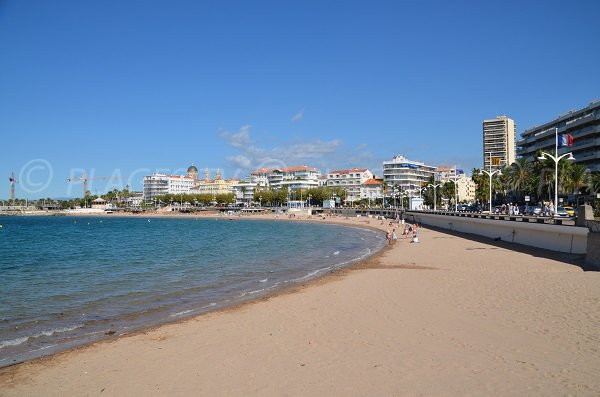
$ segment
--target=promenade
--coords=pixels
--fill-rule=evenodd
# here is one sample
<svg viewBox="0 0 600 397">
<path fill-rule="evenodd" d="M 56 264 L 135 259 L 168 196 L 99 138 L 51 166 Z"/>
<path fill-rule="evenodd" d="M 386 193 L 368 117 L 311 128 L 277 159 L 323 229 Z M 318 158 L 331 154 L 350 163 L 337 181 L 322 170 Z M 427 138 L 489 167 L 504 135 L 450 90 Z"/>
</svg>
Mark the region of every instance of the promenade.
<svg viewBox="0 0 600 397">
<path fill-rule="evenodd" d="M 483 396 L 596 396 L 600 387 L 600 272 L 584 272 L 574 263 L 577 257 L 480 238 L 474 239 L 423 228 L 417 244 L 400 236 L 397 243 L 364 263 L 269 298 L 134 335 L 121 337 L 44 359 L 0 370 L 0 396 L 187 396 L 191 395 L 214 396 Z M 369 218 L 331 218 L 314 220 L 389 230 L 388 223 Z"/>
</svg>

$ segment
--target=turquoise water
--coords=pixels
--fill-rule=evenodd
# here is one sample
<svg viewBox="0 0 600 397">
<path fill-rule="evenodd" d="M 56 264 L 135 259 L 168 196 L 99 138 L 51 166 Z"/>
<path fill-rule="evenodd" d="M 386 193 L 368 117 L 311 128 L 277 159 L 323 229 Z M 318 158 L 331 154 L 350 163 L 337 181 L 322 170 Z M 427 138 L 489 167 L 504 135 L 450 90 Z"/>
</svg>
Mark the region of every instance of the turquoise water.
<svg viewBox="0 0 600 397">
<path fill-rule="evenodd" d="M 308 280 L 367 256 L 384 245 L 382 237 L 373 231 L 323 224 L 277 221 L 146 218 L 44 217 L 0 217 L 0 242 L 0 367 L 104 338 L 108 335 L 125 333 L 191 316 L 265 295 L 291 284 Z"/>
</svg>

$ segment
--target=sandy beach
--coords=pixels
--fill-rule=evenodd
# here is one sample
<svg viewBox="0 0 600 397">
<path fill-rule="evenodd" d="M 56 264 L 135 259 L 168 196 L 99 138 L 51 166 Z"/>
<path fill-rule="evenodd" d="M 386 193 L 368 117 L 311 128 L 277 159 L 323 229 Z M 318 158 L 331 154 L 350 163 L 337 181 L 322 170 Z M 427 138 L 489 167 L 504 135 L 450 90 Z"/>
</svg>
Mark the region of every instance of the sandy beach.
<svg viewBox="0 0 600 397">
<path fill-rule="evenodd" d="M 71 351 L 0 370 L 0 396 L 446 396 L 597 396 L 600 392 L 600 273 L 582 271 L 572 256 L 422 228 L 418 245 L 403 238 L 366 262 L 268 298 L 135 334 L 122 336 Z M 330 218 L 314 220 L 387 230 L 390 226 L 377 220 Z"/>
</svg>

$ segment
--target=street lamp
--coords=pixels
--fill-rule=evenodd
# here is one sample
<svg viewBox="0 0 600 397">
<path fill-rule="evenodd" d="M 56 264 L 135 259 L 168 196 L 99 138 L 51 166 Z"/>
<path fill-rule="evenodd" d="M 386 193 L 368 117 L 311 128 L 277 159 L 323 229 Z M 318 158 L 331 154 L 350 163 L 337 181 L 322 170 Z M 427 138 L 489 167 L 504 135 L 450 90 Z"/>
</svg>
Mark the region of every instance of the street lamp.
<svg viewBox="0 0 600 397">
<path fill-rule="evenodd" d="M 437 188 L 443 185 L 441 184 L 429 184 L 428 187 L 432 187 L 434 192 L 434 209 L 433 207 L 434 212 L 436 211 L 436 207 L 437 197 L 436 192 L 437 194 Z"/>
<path fill-rule="evenodd" d="M 492 214 L 492 177 L 494 174 L 498 174 L 498 176 L 502 175 L 501 170 L 497 170 L 493 171 L 491 169 L 491 152 L 489 153 L 490 157 L 489 165 L 490 171 L 482 170 L 481 169 L 480 174 L 486 173 L 489 177 L 489 185 L 490 189 L 489 202 L 489 213 Z"/>
<path fill-rule="evenodd" d="M 541 152 L 541 154 L 538 158 L 538 160 L 547 160 L 546 156 L 552 159 L 555 163 L 555 173 L 554 186 L 555 190 L 554 199 L 554 215 L 558 209 L 558 164 L 560 160 L 566 157 L 566 160 L 570 161 L 574 161 L 575 159 L 572 152 L 566 153 L 558 157 L 558 129 L 559 128 L 555 127 L 555 155 L 550 154 L 545 152 Z"/>
</svg>

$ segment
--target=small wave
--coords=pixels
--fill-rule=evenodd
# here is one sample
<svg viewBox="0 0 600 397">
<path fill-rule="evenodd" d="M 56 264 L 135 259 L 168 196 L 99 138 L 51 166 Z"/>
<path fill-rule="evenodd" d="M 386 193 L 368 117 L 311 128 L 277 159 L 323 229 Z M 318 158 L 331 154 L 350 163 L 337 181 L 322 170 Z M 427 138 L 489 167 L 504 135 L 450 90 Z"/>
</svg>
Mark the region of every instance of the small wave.
<svg viewBox="0 0 600 397">
<path fill-rule="evenodd" d="M 263 292 L 266 290 L 264 289 L 258 289 L 260 290 L 247 291 L 242 293 L 237 297 L 242 298 L 248 295 L 252 295 Z"/>
<path fill-rule="evenodd" d="M 22 338 L 11 339 L 13 340 L 8 340 L 0 342 L 0 348 L 8 347 L 9 346 L 16 346 L 21 344 L 25 342 L 30 338 L 28 337 L 20 337 Z"/>
<path fill-rule="evenodd" d="M 335 255 L 339 255 L 340 253 L 340 251 L 336 251 L 332 254 Z"/>
<path fill-rule="evenodd" d="M 4 341 L 0 341 L 0 348 L 11 346 L 17 346 L 29 340 L 29 339 L 33 339 L 38 338 L 44 336 L 51 336 L 60 333 L 67 332 L 84 327 L 80 324 L 75 326 L 58 328 L 50 330 L 40 332 L 30 336 L 26 336 L 9 340 Z"/>
<path fill-rule="evenodd" d="M 200 308 L 201 309 L 205 309 L 207 308 L 216 306 L 216 304 L 217 303 L 213 302 Z"/>
<path fill-rule="evenodd" d="M 264 283 L 268 281 L 268 278 L 263 279 L 259 280 L 260 283 Z"/>
<path fill-rule="evenodd" d="M 291 280 L 295 282 L 303 281 L 316 275 L 322 272 L 325 272 L 331 270 L 332 268 L 331 266 L 315 270 L 309 273 L 302 277 Z"/>
<path fill-rule="evenodd" d="M 191 308 L 190 310 L 186 310 L 172 314 L 171 313 L 170 317 L 175 317 L 179 316 L 192 312 Z"/>
</svg>

